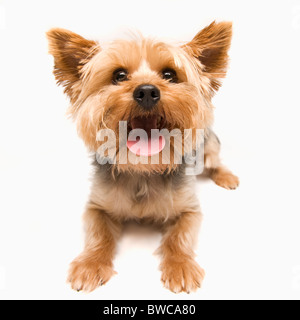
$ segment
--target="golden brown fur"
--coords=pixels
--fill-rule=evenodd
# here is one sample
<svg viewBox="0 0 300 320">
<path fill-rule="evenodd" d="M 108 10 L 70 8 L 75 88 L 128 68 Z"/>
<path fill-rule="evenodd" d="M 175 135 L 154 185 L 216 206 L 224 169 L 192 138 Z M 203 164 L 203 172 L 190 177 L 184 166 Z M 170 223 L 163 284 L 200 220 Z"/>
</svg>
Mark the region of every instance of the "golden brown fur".
<svg viewBox="0 0 300 320">
<path fill-rule="evenodd" d="M 78 132 L 91 152 L 96 152 L 102 143 L 95 138 L 100 129 L 110 128 L 115 132 L 118 140 L 118 121 L 129 121 L 139 116 L 147 117 L 154 114 L 163 116 L 165 120 L 165 128 L 169 130 L 178 129 L 182 132 L 186 129 L 205 129 L 205 168 L 216 184 L 232 190 L 238 186 L 238 179 L 221 164 L 219 157 L 220 145 L 218 139 L 211 129 L 213 121 L 213 107 L 211 98 L 220 85 L 219 79 L 225 76 L 228 58 L 227 54 L 231 39 L 231 23 L 214 23 L 195 35 L 193 40 L 180 47 L 149 39 L 140 38 L 132 41 L 116 40 L 103 49 L 97 42 L 85 39 L 69 31 L 61 29 L 52 29 L 47 34 L 50 46 L 50 52 L 54 57 L 54 74 L 59 84 L 63 85 L 71 101 L 69 112 L 76 121 Z M 185 164 L 178 164 L 173 160 L 176 147 L 171 140 L 170 164 L 163 164 L 161 158 L 159 164 L 120 164 L 118 160 L 119 149 L 116 150 L 117 160 L 115 164 L 100 165 L 95 161 L 95 173 L 90 197 L 84 214 L 86 235 L 85 248 L 82 254 L 72 262 L 68 279 L 73 289 L 90 291 L 107 282 L 114 273 L 113 264 L 116 243 L 120 235 L 123 221 L 135 219 L 153 221 L 164 226 L 164 236 L 158 252 L 161 256 L 162 281 L 166 287 L 175 292 L 196 290 L 200 286 L 205 273 L 194 260 L 194 246 L 202 215 L 194 190 L 195 177 L 185 175 Z M 133 92 L 136 87 L 147 82 L 159 88 L 161 95 L 160 100 L 151 111 L 144 111 L 133 99 Z M 117 84 L 112 83 L 112 75 L 119 67 L 128 70 L 128 80 Z M 162 78 L 162 70 L 168 68 L 175 70 L 177 77 L 175 84 Z M 190 148 L 196 147 L 194 139 Z"/>
</svg>

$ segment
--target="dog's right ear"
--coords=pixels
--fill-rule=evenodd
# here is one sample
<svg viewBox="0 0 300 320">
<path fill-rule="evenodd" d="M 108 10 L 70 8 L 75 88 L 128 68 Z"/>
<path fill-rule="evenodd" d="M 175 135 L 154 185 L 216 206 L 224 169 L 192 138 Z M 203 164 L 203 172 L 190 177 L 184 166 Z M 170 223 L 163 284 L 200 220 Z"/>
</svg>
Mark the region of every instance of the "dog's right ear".
<svg viewBox="0 0 300 320">
<path fill-rule="evenodd" d="M 82 67 L 101 49 L 97 42 L 86 39 L 77 34 L 67 30 L 58 28 L 50 29 L 46 34 L 49 42 L 49 53 L 53 55 L 54 59 L 54 74 L 58 84 L 60 84 L 65 88 L 65 92 L 72 98 L 73 89 L 72 88 L 75 83 L 80 80 L 81 72 Z"/>
</svg>

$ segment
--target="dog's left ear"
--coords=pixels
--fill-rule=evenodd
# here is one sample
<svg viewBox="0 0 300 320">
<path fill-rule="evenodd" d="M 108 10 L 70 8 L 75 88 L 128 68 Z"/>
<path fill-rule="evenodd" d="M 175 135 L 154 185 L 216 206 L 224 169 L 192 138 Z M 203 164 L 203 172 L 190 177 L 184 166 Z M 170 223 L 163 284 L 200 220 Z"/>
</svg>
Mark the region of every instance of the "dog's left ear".
<svg viewBox="0 0 300 320">
<path fill-rule="evenodd" d="M 232 34 L 232 22 L 226 22 L 216 23 L 215 21 L 202 30 L 189 42 L 183 46 L 183 49 L 196 58 L 200 61 L 203 67 L 203 70 L 208 76 L 211 80 L 211 84 L 214 90 L 218 89 L 220 85 L 219 78 L 224 78 L 226 74 L 228 61 L 228 51 L 230 47 Z"/>
<path fill-rule="evenodd" d="M 53 55 L 54 59 L 54 74 L 58 84 L 61 84 L 65 88 L 65 92 L 72 98 L 72 86 L 79 81 L 81 76 L 81 70 L 82 68 L 96 52 L 100 50 L 98 43 L 92 40 L 88 40 L 75 33 L 71 32 L 71 31 L 59 28 L 54 28 L 46 33 L 49 43 L 49 53 Z"/>
</svg>

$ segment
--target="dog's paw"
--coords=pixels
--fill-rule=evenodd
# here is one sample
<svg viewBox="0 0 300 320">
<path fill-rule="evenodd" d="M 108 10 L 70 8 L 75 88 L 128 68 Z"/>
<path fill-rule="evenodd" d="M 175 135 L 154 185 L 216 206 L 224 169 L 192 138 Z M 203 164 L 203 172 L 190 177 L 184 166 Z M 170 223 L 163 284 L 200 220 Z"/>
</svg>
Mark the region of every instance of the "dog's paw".
<svg viewBox="0 0 300 320">
<path fill-rule="evenodd" d="M 222 169 L 217 169 L 212 176 L 212 180 L 219 186 L 229 190 L 232 190 L 236 189 L 239 185 L 239 178 L 231 173 L 230 171 Z"/>
<path fill-rule="evenodd" d="M 162 272 L 161 280 L 166 288 L 170 290 L 175 293 L 184 292 L 191 293 L 189 292 L 195 291 L 200 288 L 205 274 L 204 270 L 198 265 L 196 261 L 189 257 L 186 261 L 177 261 L 173 259 L 165 259 L 161 264 L 160 268 Z"/>
<path fill-rule="evenodd" d="M 71 284 L 72 289 L 79 291 L 91 292 L 98 287 L 105 284 L 116 272 L 113 269 L 111 265 L 105 264 L 99 261 L 99 257 L 94 257 L 96 256 L 91 254 L 83 253 L 73 261 L 70 266 L 69 273 L 67 281 Z"/>
</svg>

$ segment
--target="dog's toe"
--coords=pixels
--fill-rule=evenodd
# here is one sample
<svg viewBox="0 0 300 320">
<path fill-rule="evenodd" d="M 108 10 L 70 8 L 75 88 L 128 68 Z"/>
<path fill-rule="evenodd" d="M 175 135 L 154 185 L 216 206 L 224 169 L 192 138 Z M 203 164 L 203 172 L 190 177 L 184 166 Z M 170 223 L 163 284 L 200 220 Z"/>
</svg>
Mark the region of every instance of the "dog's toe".
<svg viewBox="0 0 300 320">
<path fill-rule="evenodd" d="M 232 190 L 236 189 L 239 185 L 239 178 L 230 172 L 230 171 L 222 169 L 219 169 L 215 170 L 211 177 L 214 182 L 219 186 L 224 188 L 228 190 Z"/>
<path fill-rule="evenodd" d="M 188 259 L 183 262 L 179 262 L 175 260 L 167 260 L 163 261 L 161 265 L 162 275 L 161 279 L 165 287 L 175 293 L 185 292 L 188 293 L 195 291 L 200 287 L 204 277 L 205 273 L 203 269 L 192 259 Z"/>
<path fill-rule="evenodd" d="M 94 290 L 98 287 L 104 285 L 115 273 L 111 266 L 99 262 L 99 260 L 84 254 L 80 256 L 71 263 L 69 273 L 68 281 L 71 285 L 72 289 L 76 290 L 77 292 L 82 291 L 90 292 Z"/>
</svg>

